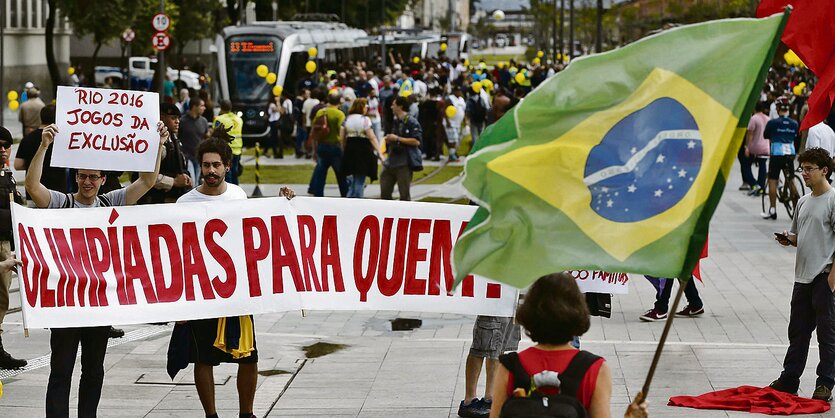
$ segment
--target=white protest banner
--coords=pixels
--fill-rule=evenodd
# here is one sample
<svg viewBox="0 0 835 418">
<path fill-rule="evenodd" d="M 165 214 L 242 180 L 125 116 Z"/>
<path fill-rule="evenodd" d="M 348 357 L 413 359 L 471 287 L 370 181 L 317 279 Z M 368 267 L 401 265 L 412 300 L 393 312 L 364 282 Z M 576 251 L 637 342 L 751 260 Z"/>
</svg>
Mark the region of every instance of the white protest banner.
<svg viewBox="0 0 835 418">
<path fill-rule="evenodd" d="M 15 204 L 13 213 L 16 248 L 23 263 L 20 285 L 24 318 L 28 327 L 69 327 L 158 322 L 306 309 L 333 310 L 392 310 L 513 316 L 518 290 L 479 278 L 468 278 L 449 296 L 453 281 L 451 249 L 474 211 L 473 206 L 355 199 L 301 198 L 271 198 L 234 201 L 78 209 L 29 209 Z"/>
<path fill-rule="evenodd" d="M 135 91 L 59 86 L 57 94 L 56 121 L 59 130 L 54 142 L 51 165 L 61 167 L 123 171 L 150 172 L 154 170 L 160 140 L 156 125 L 160 119 L 158 93 Z"/>
<path fill-rule="evenodd" d="M 578 270 L 568 271 L 575 279 L 582 293 L 600 293 L 623 294 L 628 294 L 628 286 L 629 276 L 625 273 L 613 273 L 596 271 Z"/>
</svg>

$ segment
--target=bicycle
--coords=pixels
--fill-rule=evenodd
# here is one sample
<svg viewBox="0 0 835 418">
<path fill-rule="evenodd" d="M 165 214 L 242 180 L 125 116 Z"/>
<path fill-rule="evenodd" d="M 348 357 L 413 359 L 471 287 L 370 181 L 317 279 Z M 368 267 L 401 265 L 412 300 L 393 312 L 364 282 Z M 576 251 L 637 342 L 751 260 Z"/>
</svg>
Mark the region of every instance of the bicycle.
<svg viewBox="0 0 835 418">
<path fill-rule="evenodd" d="M 781 171 L 782 174 L 778 180 L 777 193 L 777 200 L 784 205 L 790 219 L 792 219 L 795 212 L 798 200 L 806 193 L 805 184 L 801 177 L 797 175 L 797 171 L 791 170 L 790 166 L 784 166 Z M 768 193 L 764 190 L 762 197 L 762 207 L 763 213 L 766 213 L 770 207 L 770 203 Z"/>
</svg>

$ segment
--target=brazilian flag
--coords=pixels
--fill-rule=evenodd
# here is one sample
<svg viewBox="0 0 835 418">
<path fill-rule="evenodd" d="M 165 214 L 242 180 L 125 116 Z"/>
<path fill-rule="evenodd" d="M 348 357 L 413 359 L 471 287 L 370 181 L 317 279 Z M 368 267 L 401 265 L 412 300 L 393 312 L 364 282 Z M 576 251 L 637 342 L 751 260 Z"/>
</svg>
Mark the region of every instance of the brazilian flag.
<svg viewBox="0 0 835 418">
<path fill-rule="evenodd" d="M 647 274 L 658 277 L 689 278 L 703 248 L 711 216 L 717 206 L 787 18 L 787 14 L 763 19 L 728 19 L 675 28 L 612 51 L 575 60 L 566 69 L 542 84 L 482 135 L 466 163 L 464 185 L 470 198 L 481 205 L 453 250 L 457 281 L 473 272 L 520 288 L 552 272 L 579 269 Z"/>
</svg>

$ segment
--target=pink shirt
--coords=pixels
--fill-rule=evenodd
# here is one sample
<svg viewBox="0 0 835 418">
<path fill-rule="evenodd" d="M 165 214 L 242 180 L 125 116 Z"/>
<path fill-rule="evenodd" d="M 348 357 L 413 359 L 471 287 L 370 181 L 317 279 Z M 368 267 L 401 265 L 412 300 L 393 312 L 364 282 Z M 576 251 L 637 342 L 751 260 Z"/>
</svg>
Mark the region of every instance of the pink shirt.
<svg viewBox="0 0 835 418">
<path fill-rule="evenodd" d="M 748 150 L 751 156 L 769 156 L 769 142 L 763 136 L 766 124 L 770 120 L 767 115 L 757 112 L 750 119 L 747 130 L 752 133 L 751 141 L 748 145 Z"/>
</svg>

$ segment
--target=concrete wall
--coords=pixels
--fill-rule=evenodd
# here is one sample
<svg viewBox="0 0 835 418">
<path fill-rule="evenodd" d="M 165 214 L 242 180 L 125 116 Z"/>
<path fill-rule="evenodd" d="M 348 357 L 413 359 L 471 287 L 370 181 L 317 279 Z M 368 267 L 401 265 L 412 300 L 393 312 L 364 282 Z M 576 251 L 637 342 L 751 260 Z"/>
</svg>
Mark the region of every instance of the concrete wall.
<svg viewBox="0 0 835 418">
<path fill-rule="evenodd" d="M 42 90 L 42 96 L 45 101 L 53 100 L 52 86 L 46 63 L 45 33 L 43 29 L 6 29 L 3 41 L 4 74 L 3 81 L 3 95 L 1 99 L 5 101 L 5 94 L 12 89 L 20 91 L 27 81 L 31 81 Z M 70 64 L 70 33 L 65 31 L 56 31 L 53 47 L 60 74 L 64 78 L 68 77 L 67 70 Z"/>
</svg>

